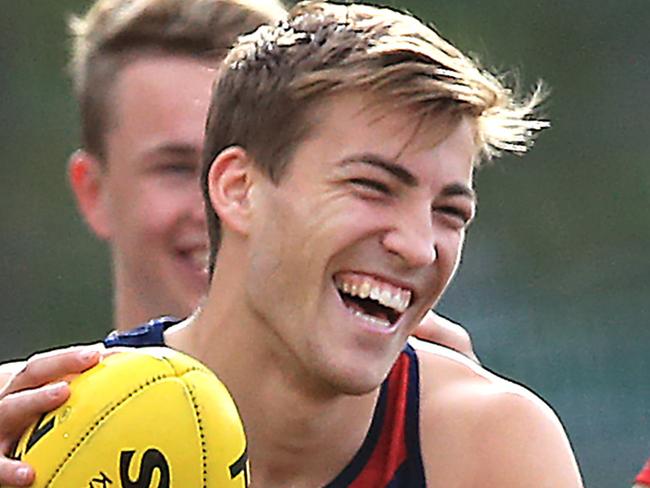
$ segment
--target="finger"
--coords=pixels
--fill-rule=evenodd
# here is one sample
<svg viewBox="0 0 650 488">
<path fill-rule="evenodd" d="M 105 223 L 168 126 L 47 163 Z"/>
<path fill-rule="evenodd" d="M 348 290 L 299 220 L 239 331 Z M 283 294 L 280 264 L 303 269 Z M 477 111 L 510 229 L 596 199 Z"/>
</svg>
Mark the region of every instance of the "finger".
<svg viewBox="0 0 650 488">
<path fill-rule="evenodd" d="M 35 476 L 33 469 L 28 465 L 21 462 L 0 457 L 0 486 L 22 487 L 29 486 L 33 483 Z"/>
<path fill-rule="evenodd" d="M 105 348 L 102 352 L 102 358 L 104 358 L 112 355 L 121 353 L 126 352 L 130 352 L 137 348 L 132 347 L 128 346 L 112 346 L 114 347 Z"/>
<path fill-rule="evenodd" d="M 24 367 L 7 383 L 0 397 L 25 389 L 34 388 L 56 381 L 70 375 L 78 374 L 97 364 L 101 357 L 100 351 L 102 346 L 95 345 L 91 346 L 83 346 L 37 354 L 27 360 Z"/>
<path fill-rule="evenodd" d="M 6 455 L 30 425 L 37 420 L 39 416 L 58 407 L 66 401 L 70 394 L 69 385 L 64 381 L 34 389 L 27 390 L 9 395 L 0 401 L 0 454 Z"/>
</svg>

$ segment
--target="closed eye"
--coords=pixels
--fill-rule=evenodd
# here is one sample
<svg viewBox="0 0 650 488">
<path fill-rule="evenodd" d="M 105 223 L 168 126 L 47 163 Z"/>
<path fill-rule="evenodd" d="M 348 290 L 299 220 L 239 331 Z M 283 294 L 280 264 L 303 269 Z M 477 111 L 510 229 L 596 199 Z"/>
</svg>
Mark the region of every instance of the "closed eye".
<svg viewBox="0 0 650 488">
<path fill-rule="evenodd" d="M 456 207 L 450 206 L 441 206 L 434 208 L 434 211 L 440 212 L 447 216 L 459 221 L 463 226 L 468 226 L 472 220 L 472 216 L 467 213 L 466 211 Z"/>
<path fill-rule="evenodd" d="M 383 194 L 387 195 L 391 195 L 392 193 L 391 189 L 385 184 L 379 181 L 371 179 L 365 178 L 352 178 L 347 180 L 354 185 L 362 187 L 366 189 L 370 189 Z"/>
<path fill-rule="evenodd" d="M 161 164 L 160 168 L 163 172 L 171 174 L 182 175 L 192 175 L 196 173 L 197 169 L 197 165 L 189 162 L 171 162 L 167 163 Z"/>
</svg>

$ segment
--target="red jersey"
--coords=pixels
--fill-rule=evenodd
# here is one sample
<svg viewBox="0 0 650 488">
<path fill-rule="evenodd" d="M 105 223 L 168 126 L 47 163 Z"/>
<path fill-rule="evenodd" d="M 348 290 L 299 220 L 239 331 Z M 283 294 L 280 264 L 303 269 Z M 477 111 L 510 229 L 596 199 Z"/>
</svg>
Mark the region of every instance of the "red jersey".
<svg viewBox="0 0 650 488">
<path fill-rule="evenodd" d="M 379 399 L 376 406 L 370 429 L 362 446 L 350 463 L 326 488 L 415 488 L 426 486 L 420 448 L 419 423 L 419 375 L 417 355 L 414 349 L 407 344 L 382 385 Z"/>
</svg>

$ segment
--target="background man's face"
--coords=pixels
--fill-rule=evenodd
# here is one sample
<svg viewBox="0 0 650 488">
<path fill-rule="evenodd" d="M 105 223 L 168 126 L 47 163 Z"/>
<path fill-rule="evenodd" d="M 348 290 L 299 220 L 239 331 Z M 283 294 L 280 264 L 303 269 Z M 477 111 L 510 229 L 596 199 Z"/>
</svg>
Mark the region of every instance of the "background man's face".
<svg viewBox="0 0 650 488">
<path fill-rule="evenodd" d="M 208 278 L 205 268 L 207 260 L 207 236 L 204 211 L 198 180 L 204 125 L 215 71 L 199 61 L 188 57 L 156 56 L 137 59 L 121 70 L 112 95 L 113 124 L 106 133 L 106 168 L 102 176 L 102 188 L 107 222 L 105 238 L 110 241 L 114 260 L 116 293 L 134 294 L 139 308 L 139 320 L 147 320 L 162 313 L 184 316 L 191 312 L 207 289 Z"/>
</svg>

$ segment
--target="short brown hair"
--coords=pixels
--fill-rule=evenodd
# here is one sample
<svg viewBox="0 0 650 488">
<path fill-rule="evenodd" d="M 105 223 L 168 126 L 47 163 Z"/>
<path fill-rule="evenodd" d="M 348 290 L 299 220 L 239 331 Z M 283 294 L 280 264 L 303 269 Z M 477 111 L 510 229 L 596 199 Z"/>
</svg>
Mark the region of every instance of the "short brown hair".
<svg viewBox="0 0 650 488">
<path fill-rule="evenodd" d="M 69 26 L 73 42 L 70 68 L 80 109 L 82 132 L 82 145 L 88 151 L 101 158 L 105 157 L 104 136 L 111 115 L 108 100 L 117 73 L 122 66 L 139 54 L 150 52 L 197 57 L 218 60 L 222 58 L 234 43 L 239 35 L 250 32 L 265 23 L 274 23 L 283 18 L 286 12 L 279 0 L 97 0 L 83 16 L 74 16 L 70 19 Z"/>
<path fill-rule="evenodd" d="M 220 239 L 220 223 L 209 202 L 207 176 L 211 163 L 220 152 L 229 146 L 238 145 L 245 148 L 273 181 L 278 182 L 294 148 L 311 128 L 309 115 L 316 104 L 324 98 L 340 92 L 357 91 L 375 95 L 380 104 L 413 111 L 424 118 L 443 112 L 458 115 L 470 115 L 476 122 L 477 151 L 488 158 L 502 151 L 524 152 L 532 142 L 533 133 L 548 124 L 533 118 L 534 110 L 540 99 L 539 89 L 526 99 L 517 100 L 500 81 L 416 18 L 390 9 L 358 4 L 340 5 L 317 1 L 300 3 L 290 10 L 288 19 L 273 27 L 265 25 L 252 34 L 242 37 L 226 58 L 220 74 L 208 117 L 202 178 L 211 242 L 210 268 L 213 268 Z"/>
</svg>

